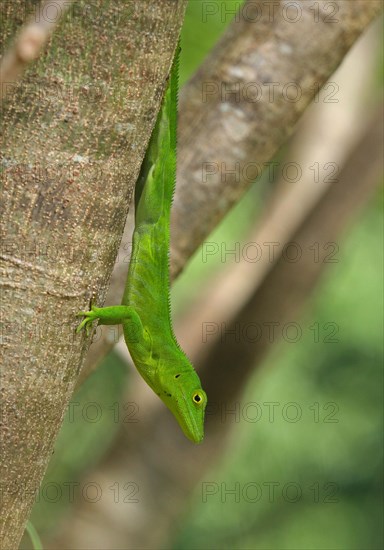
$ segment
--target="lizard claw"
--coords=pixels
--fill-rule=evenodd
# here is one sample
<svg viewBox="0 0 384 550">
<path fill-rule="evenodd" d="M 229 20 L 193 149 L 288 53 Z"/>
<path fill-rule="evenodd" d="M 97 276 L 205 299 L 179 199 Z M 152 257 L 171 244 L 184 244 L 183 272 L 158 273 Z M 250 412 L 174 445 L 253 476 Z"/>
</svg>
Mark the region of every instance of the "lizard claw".
<svg viewBox="0 0 384 550">
<path fill-rule="evenodd" d="M 85 317 L 81 323 L 78 326 L 75 333 L 79 333 L 83 328 L 85 328 L 87 336 L 89 336 L 89 334 L 93 321 L 97 320 L 98 316 L 96 312 L 97 307 L 93 305 L 91 300 L 91 309 L 88 311 L 80 311 L 75 315 L 78 317 Z"/>
</svg>

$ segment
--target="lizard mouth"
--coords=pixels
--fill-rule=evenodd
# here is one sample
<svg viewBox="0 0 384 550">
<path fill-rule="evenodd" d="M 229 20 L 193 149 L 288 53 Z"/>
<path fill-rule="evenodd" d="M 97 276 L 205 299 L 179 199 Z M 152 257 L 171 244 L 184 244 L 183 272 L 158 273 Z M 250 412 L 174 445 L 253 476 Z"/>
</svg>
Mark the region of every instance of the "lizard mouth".
<svg viewBox="0 0 384 550">
<path fill-rule="evenodd" d="M 201 443 L 204 437 L 204 411 L 202 411 L 201 416 L 197 417 L 194 404 L 190 402 L 190 396 L 183 393 L 182 395 L 183 405 L 182 407 L 178 404 L 175 414 L 176 418 L 186 437 L 196 444 Z M 182 408 L 183 414 L 181 411 Z"/>
</svg>

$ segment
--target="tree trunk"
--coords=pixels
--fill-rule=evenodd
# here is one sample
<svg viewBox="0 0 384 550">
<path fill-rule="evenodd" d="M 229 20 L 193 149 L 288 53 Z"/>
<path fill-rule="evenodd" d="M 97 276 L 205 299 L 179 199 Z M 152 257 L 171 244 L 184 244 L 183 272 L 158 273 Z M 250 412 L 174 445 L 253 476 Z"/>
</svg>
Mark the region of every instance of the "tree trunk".
<svg viewBox="0 0 384 550">
<path fill-rule="evenodd" d="M 3 194 L 1 218 L 2 243 L 3 356 L 2 383 L 2 505 L 1 548 L 17 548 L 36 492 L 53 451 L 53 446 L 89 344 L 89 337 L 75 334 L 77 310 L 87 309 L 93 292 L 97 303 L 102 303 L 121 237 L 135 182 L 163 94 L 184 16 L 186 0 L 148 0 L 144 2 L 106 1 L 95 3 L 75 2 L 64 15 L 44 54 L 26 70 L 19 83 L 8 87 L 6 99 L 2 106 L 2 174 Z M 7 49 L 18 27 L 26 18 L 24 0 L 7 3 L 5 17 L 1 19 L 3 47 Z"/>
</svg>

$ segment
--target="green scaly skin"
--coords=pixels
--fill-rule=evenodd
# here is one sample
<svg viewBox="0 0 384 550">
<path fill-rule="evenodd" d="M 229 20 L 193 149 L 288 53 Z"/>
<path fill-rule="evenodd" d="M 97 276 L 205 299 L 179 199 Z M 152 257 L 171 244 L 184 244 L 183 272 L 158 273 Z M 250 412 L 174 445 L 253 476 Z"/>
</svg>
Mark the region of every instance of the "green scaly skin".
<svg viewBox="0 0 384 550">
<path fill-rule="evenodd" d="M 170 214 L 176 178 L 177 93 L 178 89 L 178 49 L 161 110 L 149 144 L 135 191 L 135 224 L 132 255 L 122 305 L 102 308 L 92 307 L 90 311 L 77 314 L 85 317 L 77 329 L 88 328 L 96 320 L 101 324 L 122 324 L 126 343 L 136 367 L 143 378 L 171 411 L 179 423 L 185 435 L 193 442 L 200 443 L 204 436 L 204 419 L 207 397 L 201 386 L 201 382 L 192 365 L 179 345 L 173 331 L 170 313 L 169 249 L 170 243 Z"/>
</svg>

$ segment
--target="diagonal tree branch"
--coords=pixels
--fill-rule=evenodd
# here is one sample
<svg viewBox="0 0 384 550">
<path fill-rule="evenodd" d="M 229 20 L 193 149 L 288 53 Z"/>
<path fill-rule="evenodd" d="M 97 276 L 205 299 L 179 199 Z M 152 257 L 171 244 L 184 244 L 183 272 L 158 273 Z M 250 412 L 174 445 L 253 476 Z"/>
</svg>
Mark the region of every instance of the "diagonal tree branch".
<svg viewBox="0 0 384 550">
<path fill-rule="evenodd" d="M 335 18 L 328 18 L 327 2 L 318 2 L 319 11 L 316 16 L 309 1 L 299 0 L 293 13 L 286 9 L 286 2 L 268 2 L 248 0 L 204 63 L 184 89 L 180 103 L 180 120 L 178 185 L 173 212 L 172 270 L 174 275 L 180 271 L 196 249 L 250 185 L 287 139 L 310 102 L 340 64 L 347 52 L 370 22 L 383 8 L 382 2 L 359 0 L 340 0 L 334 3 L 337 8 Z"/>
<path fill-rule="evenodd" d="M 0 65 L 0 101 L 5 98 L 9 90 L 29 64 L 38 58 L 44 46 L 48 41 L 52 33 L 67 9 L 71 6 L 72 0 L 46 0 L 39 5 L 33 16 L 31 16 L 27 24 L 23 27 L 12 45 L 2 58 Z"/>
<path fill-rule="evenodd" d="M 254 246 L 250 258 L 244 253 L 237 261 L 224 266 L 205 287 L 191 309 L 178 325 L 178 336 L 192 363 L 202 364 L 215 337 L 211 334 L 206 344 L 201 343 L 202 328 L 209 318 L 218 326 L 225 325 L 250 298 L 255 289 L 267 277 L 283 248 L 289 244 L 309 211 L 333 183 L 351 148 L 355 145 L 356 135 L 350 128 L 363 128 L 372 111 L 372 106 L 367 107 L 366 99 L 368 91 L 374 89 L 374 77 L 377 59 L 370 52 L 379 50 L 378 39 L 378 26 L 372 27 L 351 55 L 333 77 L 333 84 L 339 89 L 344 91 L 342 101 L 333 104 L 323 103 L 313 104 L 306 113 L 280 161 L 276 171 L 281 174 L 251 232 L 244 241 Z M 300 176 L 290 182 L 281 167 L 293 165 Z M 317 174 L 312 170 L 316 165 L 319 170 Z M 250 261 L 252 255 L 256 257 L 256 261 Z"/>
</svg>

